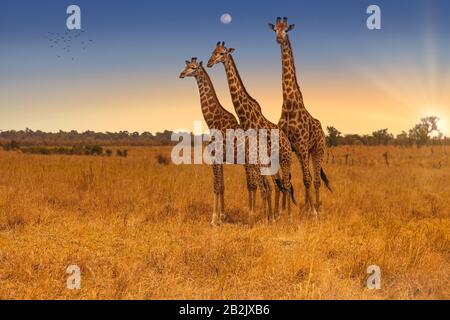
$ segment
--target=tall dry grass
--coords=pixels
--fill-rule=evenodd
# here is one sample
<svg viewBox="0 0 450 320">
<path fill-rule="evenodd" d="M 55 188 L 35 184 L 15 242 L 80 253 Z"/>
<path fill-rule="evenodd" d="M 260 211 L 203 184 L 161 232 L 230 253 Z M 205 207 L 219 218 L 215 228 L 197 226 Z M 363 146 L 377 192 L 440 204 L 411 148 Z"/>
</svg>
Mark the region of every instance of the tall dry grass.
<svg viewBox="0 0 450 320">
<path fill-rule="evenodd" d="M 111 299 L 239 298 L 308 299 L 420 299 L 449 298 L 450 242 L 450 147 L 416 149 L 351 147 L 341 147 L 331 150 L 326 169 L 334 188 L 334 193 L 323 192 L 323 213 L 320 221 L 296 213 L 292 226 L 283 218 L 275 224 L 267 225 L 261 220 L 254 223 L 247 217 L 245 180 L 242 166 L 227 166 L 225 170 L 226 188 L 226 205 L 230 223 L 214 230 L 209 224 L 212 208 L 212 172 L 208 166 L 177 166 L 158 162 L 158 155 L 168 155 L 171 150 L 163 148 L 131 148 L 128 158 L 29 155 L 0 151 L 0 299 Z M 365 284 L 367 266 L 380 265 L 382 273 L 382 290 L 368 290 Z M 81 290 L 67 290 L 66 285 L 66 268 L 73 264 L 80 266 L 82 274 Z M 303 199 L 299 169 L 297 163 L 292 172 L 298 198 Z M 383 156 L 387 151 L 389 156 L 389 168 Z"/>
</svg>

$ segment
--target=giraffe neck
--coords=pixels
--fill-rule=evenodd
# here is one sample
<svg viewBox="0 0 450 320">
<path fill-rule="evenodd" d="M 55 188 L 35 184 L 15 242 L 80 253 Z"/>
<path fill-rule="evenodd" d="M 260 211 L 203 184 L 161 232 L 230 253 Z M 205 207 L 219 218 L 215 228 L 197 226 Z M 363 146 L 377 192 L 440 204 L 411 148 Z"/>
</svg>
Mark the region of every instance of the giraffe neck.
<svg viewBox="0 0 450 320">
<path fill-rule="evenodd" d="M 202 111 L 204 118 L 208 125 L 208 126 L 212 126 L 212 116 L 218 111 L 226 111 L 221 105 L 217 97 L 214 87 L 210 78 L 205 69 L 201 66 L 196 77 L 197 82 L 199 90 Z"/>
<path fill-rule="evenodd" d="M 294 101 L 297 105 L 301 105 L 303 108 L 303 98 L 297 79 L 296 75 L 296 71 L 293 52 L 292 48 L 291 43 L 287 35 L 287 40 L 281 44 L 282 66 L 282 77 L 283 99 L 285 101 Z"/>
<path fill-rule="evenodd" d="M 240 76 L 233 58 L 230 54 L 228 58 L 224 63 L 226 73 L 232 100 L 235 110 L 241 122 L 242 123 L 246 123 L 248 120 L 246 116 L 251 113 L 261 114 L 261 109 L 258 103 L 250 96 L 245 87 Z"/>
</svg>

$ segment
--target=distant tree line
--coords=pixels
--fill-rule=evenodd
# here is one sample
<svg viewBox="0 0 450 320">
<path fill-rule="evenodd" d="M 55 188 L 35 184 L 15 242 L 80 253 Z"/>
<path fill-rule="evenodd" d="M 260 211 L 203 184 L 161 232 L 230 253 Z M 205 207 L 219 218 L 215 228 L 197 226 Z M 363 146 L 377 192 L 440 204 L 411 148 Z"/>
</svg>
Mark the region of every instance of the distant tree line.
<svg viewBox="0 0 450 320">
<path fill-rule="evenodd" d="M 110 157 L 113 155 L 113 151 L 110 149 L 103 150 L 105 149 L 99 145 L 88 145 L 80 144 L 66 147 L 62 146 L 22 146 L 16 141 L 14 140 L 8 143 L 7 143 L 2 146 L 5 151 L 20 151 L 26 154 L 54 155 L 77 155 L 100 156 L 105 156 Z M 116 149 L 116 156 L 121 157 L 128 157 L 128 149 Z"/>
<path fill-rule="evenodd" d="M 172 145 L 178 142 L 171 142 L 172 131 L 167 130 L 153 134 L 149 132 L 142 132 L 144 133 L 123 131 L 117 132 L 102 132 L 86 131 L 80 133 L 74 130 L 70 131 L 49 132 L 37 131 L 26 129 L 18 131 L 13 130 L 0 132 L 0 146 L 7 150 L 12 150 L 22 148 L 28 146 L 77 146 L 84 145 L 93 146 L 97 145 L 106 146 L 157 146 Z M 388 132 L 388 129 L 382 129 L 375 131 L 371 134 L 362 135 L 356 134 L 343 134 L 333 126 L 327 127 L 327 135 L 326 137 L 328 146 L 349 145 L 365 145 L 369 146 L 384 145 L 412 146 L 439 145 L 450 145 L 450 138 L 444 137 L 438 128 L 439 117 L 426 117 L 408 131 L 404 131 L 396 136 Z"/>
<path fill-rule="evenodd" d="M 117 132 L 101 132 L 87 131 L 80 133 L 74 130 L 70 131 L 60 131 L 55 133 L 51 132 L 35 131 L 29 129 L 17 131 L 13 130 L 0 132 L 0 144 L 4 147 L 9 144 L 16 144 L 22 146 L 64 146 L 91 145 L 114 146 L 153 146 L 170 145 L 174 143 L 171 140 L 172 131 L 167 130 L 153 134 L 149 132 L 142 132 L 144 133 L 123 131 Z"/>
<path fill-rule="evenodd" d="M 442 145 L 450 145 L 450 139 L 443 136 L 442 132 L 439 131 L 438 126 L 439 118 L 435 117 L 426 117 L 407 132 L 405 131 L 395 136 L 388 132 L 388 128 L 375 131 L 368 135 L 348 134 L 343 135 L 341 132 L 334 127 L 327 127 L 327 135 L 326 137 L 328 146 L 351 145 L 364 145 L 368 146 L 389 145 L 403 146 L 404 147 L 411 146 Z"/>
</svg>

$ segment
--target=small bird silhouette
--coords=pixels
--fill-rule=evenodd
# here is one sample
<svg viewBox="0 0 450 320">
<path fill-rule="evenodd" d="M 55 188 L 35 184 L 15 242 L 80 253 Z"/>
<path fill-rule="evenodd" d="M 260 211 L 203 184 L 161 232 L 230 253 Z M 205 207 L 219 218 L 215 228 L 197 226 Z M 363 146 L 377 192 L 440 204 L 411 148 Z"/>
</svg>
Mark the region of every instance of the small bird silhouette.
<svg viewBox="0 0 450 320">
<path fill-rule="evenodd" d="M 59 59 L 66 57 L 72 61 L 76 60 L 75 53 L 85 53 L 88 51 L 89 47 L 94 41 L 93 39 L 82 39 L 85 35 L 85 30 L 75 30 L 69 31 L 67 30 L 63 32 L 47 32 L 44 37 L 47 39 L 50 48 L 56 52 L 55 56 Z"/>
</svg>

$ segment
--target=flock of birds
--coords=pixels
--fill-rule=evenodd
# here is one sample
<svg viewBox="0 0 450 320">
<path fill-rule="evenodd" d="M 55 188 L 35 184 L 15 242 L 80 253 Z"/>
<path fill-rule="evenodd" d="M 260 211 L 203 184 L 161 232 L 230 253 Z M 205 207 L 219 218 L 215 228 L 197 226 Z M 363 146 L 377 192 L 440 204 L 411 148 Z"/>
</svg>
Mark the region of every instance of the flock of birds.
<svg viewBox="0 0 450 320">
<path fill-rule="evenodd" d="M 45 37 L 49 42 L 48 46 L 55 51 L 56 56 L 58 59 L 65 58 L 70 58 L 73 62 L 76 58 L 76 54 L 81 52 L 85 52 L 94 41 L 86 37 L 84 30 L 70 30 L 72 31 L 58 32 L 48 32 Z"/>
</svg>

